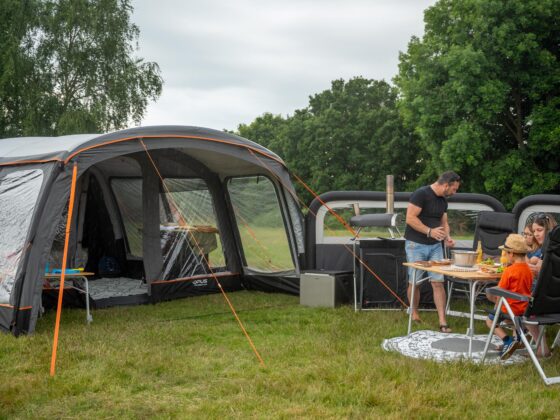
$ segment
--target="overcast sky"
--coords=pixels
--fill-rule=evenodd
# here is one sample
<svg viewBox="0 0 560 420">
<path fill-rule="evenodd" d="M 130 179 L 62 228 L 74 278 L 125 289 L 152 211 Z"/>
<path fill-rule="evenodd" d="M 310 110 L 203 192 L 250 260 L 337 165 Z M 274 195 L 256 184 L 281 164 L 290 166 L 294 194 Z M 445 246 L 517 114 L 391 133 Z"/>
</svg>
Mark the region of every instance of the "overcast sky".
<svg viewBox="0 0 560 420">
<path fill-rule="evenodd" d="M 249 123 L 266 112 L 285 116 L 307 106 L 309 96 L 330 88 L 331 81 L 342 78 L 346 80 L 356 76 L 390 81 L 398 71 L 398 51 L 405 51 L 411 35 L 423 35 L 423 11 L 436 0 L 252 0 L 211 0 L 203 1 L 181 0 L 133 0 L 134 12 L 132 20 L 140 27 L 139 57 L 159 63 L 164 81 L 163 92 L 158 101 L 150 104 L 142 125 L 179 124 L 234 130 L 241 123 Z"/>
</svg>

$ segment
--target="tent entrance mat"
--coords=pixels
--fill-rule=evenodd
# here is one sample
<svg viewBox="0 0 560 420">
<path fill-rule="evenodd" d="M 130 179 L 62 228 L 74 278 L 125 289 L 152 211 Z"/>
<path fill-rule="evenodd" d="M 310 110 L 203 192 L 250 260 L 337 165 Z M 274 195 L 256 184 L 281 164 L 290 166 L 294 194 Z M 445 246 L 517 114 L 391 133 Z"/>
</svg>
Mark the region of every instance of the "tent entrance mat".
<svg viewBox="0 0 560 420">
<path fill-rule="evenodd" d="M 89 294 L 95 308 L 101 308 L 120 305 L 129 305 L 149 303 L 150 299 L 148 292 L 148 286 L 141 280 L 121 277 L 115 278 L 102 278 L 89 281 Z"/>
<path fill-rule="evenodd" d="M 481 363 L 483 352 L 487 337 L 487 335 L 474 335 L 472 345 L 472 359 L 468 358 L 469 337 L 465 334 L 451 333 L 443 333 L 435 331 L 425 330 L 413 332 L 409 336 L 386 339 L 382 342 L 382 348 L 387 351 L 396 351 L 406 356 L 418 359 L 427 359 L 441 362 L 456 361 L 471 361 L 474 363 Z M 524 362 L 530 360 L 522 355 L 527 353 L 521 350 L 517 351 L 507 360 L 503 361 L 499 359 L 499 353 L 496 349 L 496 346 L 501 345 L 502 341 L 494 335 L 491 345 L 486 357 L 485 363 L 500 364 L 510 364 Z"/>
</svg>

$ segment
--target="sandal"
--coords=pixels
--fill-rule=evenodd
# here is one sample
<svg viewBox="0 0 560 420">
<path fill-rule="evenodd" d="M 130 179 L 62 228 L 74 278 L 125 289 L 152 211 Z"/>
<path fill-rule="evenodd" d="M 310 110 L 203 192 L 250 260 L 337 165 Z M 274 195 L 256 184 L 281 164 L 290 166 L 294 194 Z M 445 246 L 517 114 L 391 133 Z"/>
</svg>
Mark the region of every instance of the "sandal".
<svg viewBox="0 0 560 420">
<path fill-rule="evenodd" d="M 439 331 L 442 333 L 451 333 L 452 331 L 450 327 L 448 325 L 444 324 L 439 326 Z"/>
</svg>

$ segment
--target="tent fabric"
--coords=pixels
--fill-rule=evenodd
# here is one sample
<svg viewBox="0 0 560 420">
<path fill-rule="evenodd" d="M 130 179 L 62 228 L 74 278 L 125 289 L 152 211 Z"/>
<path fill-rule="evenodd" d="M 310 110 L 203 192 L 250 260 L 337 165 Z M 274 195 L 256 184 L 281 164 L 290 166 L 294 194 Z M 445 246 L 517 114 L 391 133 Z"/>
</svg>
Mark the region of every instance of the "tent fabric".
<svg viewBox="0 0 560 420">
<path fill-rule="evenodd" d="M 269 155 L 280 161 L 279 157 L 267 149 L 254 142 L 232 134 L 206 128 L 178 126 L 155 126 L 153 127 L 139 127 L 101 135 L 93 134 L 72 135 L 56 137 L 28 137 L 0 139 L 0 164 L 14 163 L 37 160 L 64 160 L 80 151 L 117 141 L 122 142 L 139 138 L 188 137 L 217 142 L 227 142 L 227 144 L 253 148 Z"/>
<path fill-rule="evenodd" d="M 153 280 L 157 280 L 162 269 L 163 261 L 161 250 L 160 239 L 159 206 L 159 178 L 151 165 L 143 165 L 143 187 L 142 192 L 143 214 L 143 257 L 147 283 L 150 284 Z"/>
<path fill-rule="evenodd" d="M 9 304 L 12 289 L 16 279 L 18 267 L 26 246 L 26 233 L 35 209 L 35 205 L 43 180 L 43 172 L 38 169 L 22 169 L 1 175 L 2 182 L 0 186 L 0 223 L 2 230 L 0 237 L 0 304 Z"/>
<path fill-rule="evenodd" d="M 56 137 L 35 137 L 0 139 L 0 188 L 10 189 L 8 179 L 1 183 L 2 178 L 22 170 L 41 177 L 34 188 L 30 182 L 22 182 L 22 186 L 34 190 L 34 197 L 18 205 L 27 209 L 28 213 L 17 234 L 19 245 L 12 239 L 5 240 L 20 253 L 17 272 L 12 269 L 10 280 L 4 283 L 6 296 L 0 302 L 0 328 L 17 333 L 33 332 L 41 305 L 43 274 L 50 260 L 59 265 L 52 249 L 56 246 L 57 231 L 64 231 L 66 222 L 61 219 L 68 205 L 72 167 L 77 164 L 78 180 L 69 246 L 69 267 L 86 262 L 95 270 L 94 260 L 101 259 L 100 249 L 106 249 L 107 257 L 116 259 L 126 273 L 118 273 L 146 282 L 153 301 L 219 291 L 211 271 L 217 270 L 225 290 L 236 290 L 244 286 L 269 291 L 297 291 L 297 283 L 286 288 L 286 273 L 270 274 L 270 281 L 263 283 L 244 279 L 248 268 L 244 266 L 236 222 L 226 188 L 229 178 L 267 176 L 277 190 L 279 207 L 283 214 L 287 240 L 294 260 L 294 273 L 300 272 L 297 259 L 303 248 L 302 218 L 291 196 L 295 194 L 286 165 L 277 155 L 252 141 L 224 132 L 199 127 L 160 126 L 135 128 L 101 135 L 91 134 Z M 194 260 L 198 266 L 164 276 L 164 248 L 162 229 L 165 179 L 191 179 L 198 179 L 206 185 L 215 212 L 213 220 L 220 238 L 208 238 L 202 249 L 202 253 L 219 248 L 224 266 L 210 269 L 200 256 Z M 122 205 L 112 183 L 118 179 L 141 179 L 140 218 L 131 219 L 140 229 L 140 255 L 131 259 L 131 238 L 127 235 Z M 182 280 L 170 282 L 165 280 L 185 276 L 207 276 L 207 280 Z M 182 252 L 174 252 L 170 264 L 174 258 L 185 258 Z M 6 263 L 0 254 L 0 272 Z M 6 220 L 13 210 L 7 210 L 3 216 Z M 104 225 L 96 229 L 96 223 Z"/>
</svg>

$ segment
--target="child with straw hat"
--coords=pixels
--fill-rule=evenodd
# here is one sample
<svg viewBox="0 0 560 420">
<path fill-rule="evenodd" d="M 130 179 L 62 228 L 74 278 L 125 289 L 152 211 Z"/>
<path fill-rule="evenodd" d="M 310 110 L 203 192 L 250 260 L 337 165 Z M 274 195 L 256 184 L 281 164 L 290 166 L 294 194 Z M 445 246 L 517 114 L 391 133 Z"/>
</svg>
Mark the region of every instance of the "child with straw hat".
<svg viewBox="0 0 560 420">
<path fill-rule="evenodd" d="M 523 295 L 530 296 L 533 279 L 532 273 L 526 261 L 526 255 L 529 250 L 525 240 L 522 235 L 516 234 L 510 234 L 507 238 L 504 245 L 498 247 L 504 251 L 507 259 L 508 265 L 504 271 L 498 285 L 500 288 Z M 502 360 L 508 359 L 517 349 L 523 346 L 518 337 L 514 338 L 508 335 L 504 329 L 496 326 L 494 334 L 504 341 L 500 356 Z M 528 303 L 510 298 L 506 299 L 516 317 L 523 314 Z M 495 313 L 489 315 L 486 321 L 489 328 L 491 328 L 494 317 L 504 315 Z M 497 302 L 498 298 L 494 296 L 488 296 L 490 301 Z M 506 309 L 502 305 L 502 313 L 507 314 Z"/>
</svg>

